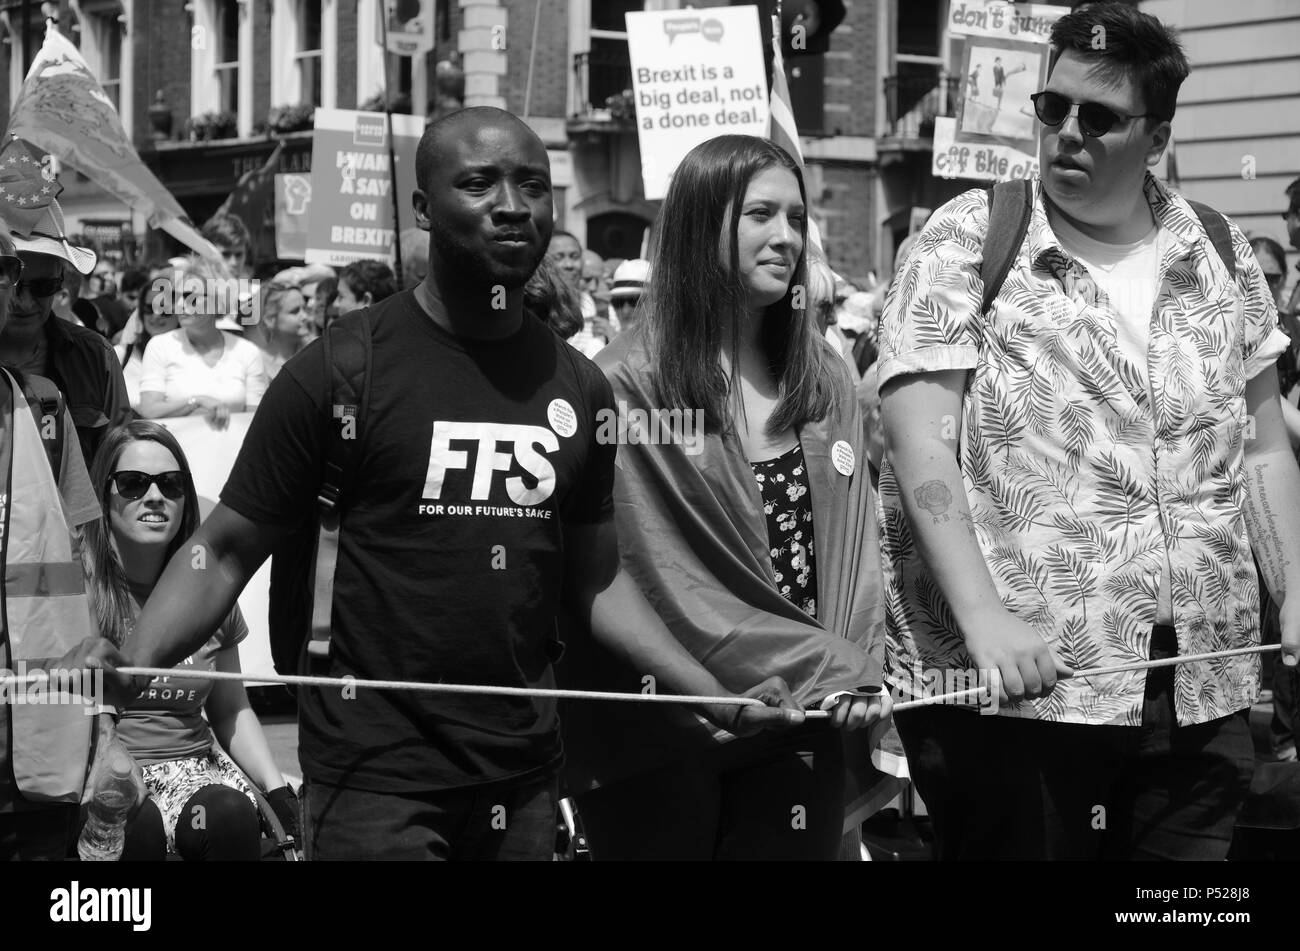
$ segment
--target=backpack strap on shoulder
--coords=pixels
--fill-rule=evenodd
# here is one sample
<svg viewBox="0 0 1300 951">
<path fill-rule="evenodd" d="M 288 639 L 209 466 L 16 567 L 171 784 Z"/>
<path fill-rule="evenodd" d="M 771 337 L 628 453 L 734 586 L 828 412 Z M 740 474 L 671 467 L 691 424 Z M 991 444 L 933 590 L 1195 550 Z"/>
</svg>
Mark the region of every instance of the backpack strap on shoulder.
<svg viewBox="0 0 1300 951">
<path fill-rule="evenodd" d="M 330 421 L 326 426 L 325 468 L 317 496 L 318 528 L 312 584 L 313 595 L 310 636 L 306 644 L 308 659 L 323 660 L 328 657 L 331 637 L 334 578 L 337 562 L 341 510 L 355 481 L 360 458 L 360 444 L 369 401 L 368 383 L 372 367 L 372 326 L 368 308 L 364 308 L 348 321 L 335 321 L 322 336 L 322 350 L 330 396 Z"/>
<path fill-rule="evenodd" d="M 1236 281 L 1236 259 L 1228 224 L 1224 216 L 1209 206 L 1189 199 L 1188 203 L 1195 212 L 1207 235 L 1226 268 L 1230 279 Z"/>
<path fill-rule="evenodd" d="M 10 371 L 22 391 L 32 413 L 56 481 L 62 468 L 64 437 L 64 396 L 52 381 L 40 375 L 27 375 L 12 367 Z"/>
<path fill-rule="evenodd" d="M 1032 182 L 1026 179 L 999 183 L 987 189 L 990 210 L 980 270 L 983 287 L 981 314 L 987 314 L 1000 291 L 1026 236 L 1032 215 L 1033 203 Z"/>
</svg>

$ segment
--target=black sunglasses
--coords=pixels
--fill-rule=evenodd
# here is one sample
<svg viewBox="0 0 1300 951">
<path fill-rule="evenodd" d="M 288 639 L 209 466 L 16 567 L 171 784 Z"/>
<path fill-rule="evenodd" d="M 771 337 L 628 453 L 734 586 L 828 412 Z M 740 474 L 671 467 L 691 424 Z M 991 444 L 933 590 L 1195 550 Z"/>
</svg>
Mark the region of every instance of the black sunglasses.
<svg viewBox="0 0 1300 951">
<path fill-rule="evenodd" d="M 21 295 L 24 289 L 34 298 L 40 298 L 52 296 L 64 286 L 63 276 L 15 282 L 13 286 L 15 295 Z"/>
<path fill-rule="evenodd" d="M 18 284 L 23 268 L 23 261 L 15 255 L 0 255 L 0 277 L 11 287 Z"/>
<path fill-rule="evenodd" d="M 124 470 L 114 473 L 109 480 L 116 483 L 118 494 L 127 501 L 138 500 L 148 492 L 150 485 L 156 483 L 163 496 L 168 499 L 175 500 L 182 498 L 185 494 L 186 478 L 183 472 L 176 470 L 155 474 L 151 474 L 135 470 Z"/>
<path fill-rule="evenodd" d="M 1055 92 L 1045 91 L 1031 95 L 1037 117 L 1045 125 L 1053 127 L 1063 124 L 1074 105 L 1078 106 L 1078 125 L 1082 134 L 1091 137 L 1099 137 L 1108 133 L 1118 124 L 1135 118 L 1158 117 L 1152 113 L 1133 115 L 1121 114 L 1102 104 L 1093 102 L 1075 102 Z"/>
</svg>

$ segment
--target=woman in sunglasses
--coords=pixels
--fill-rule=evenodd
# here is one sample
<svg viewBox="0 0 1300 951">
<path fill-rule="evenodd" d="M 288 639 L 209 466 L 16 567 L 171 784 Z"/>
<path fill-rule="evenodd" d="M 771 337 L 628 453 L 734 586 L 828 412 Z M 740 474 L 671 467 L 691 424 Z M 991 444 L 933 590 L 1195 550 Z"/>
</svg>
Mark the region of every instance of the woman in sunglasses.
<svg viewBox="0 0 1300 951">
<path fill-rule="evenodd" d="M 255 410 L 269 383 L 260 350 L 254 344 L 216 326 L 223 313 L 238 307 L 239 285 L 223 268 L 199 257 L 191 257 L 183 275 L 178 269 L 175 284 L 158 295 L 160 305 L 176 311 L 180 328 L 153 338 L 145 349 L 140 385 L 140 414 L 147 418 L 167 418 L 201 414 L 215 430 L 226 428 L 230 413 Z"/>
<path fill-rule="evenodd" d="M 296 801 L 276 765 L 242 682 L 186 680 L 155 678 L 119 721 L 119 735 L 142 768 L 150 798 L 128 825 L 125 859 L 160 860 L 170 851 L 188 860 L 257 859 L 261 851 L 258 813 L 241 770 L 262 788 L 287 829 L 296 830 Z M 84 557 L 94 609 L 103 636 L 120 646 L 169 560 L 197 528 L 200 520 L 198 501 L 184 453 L 173 435 L 160 424 L 139 419 L 110 431 L 90 470 L 106 517 L 87 525 Z M 202 648 L 183 663 L 187 668 L 239 673 L 238 645 L 248 630 L 237 605 Z"/>
</svg>

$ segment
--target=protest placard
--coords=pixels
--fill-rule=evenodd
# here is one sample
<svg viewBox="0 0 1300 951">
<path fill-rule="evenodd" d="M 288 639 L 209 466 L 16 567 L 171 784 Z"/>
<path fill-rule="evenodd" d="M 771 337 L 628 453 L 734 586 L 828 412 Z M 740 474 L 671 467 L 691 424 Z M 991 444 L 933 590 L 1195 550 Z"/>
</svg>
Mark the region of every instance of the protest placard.
<svg viewBox="0 0 1300 951">
<path fill-rule="evenodd" d="M 949 32 L 953 35 L 961 35 L 1020 40 L 1047 44 L 1053 23 L 1070 11 L 1063 7 L 1029 3 L 1010 3 L 1003 0 L 956 0 L 950 7 L 948 18 Z"/>
<path fill-rule="evenodd" d="M 376 5 L 377 15 L 381 20 L 387 15 L 387 24 L 380 23 L 376 30 L 376 40 L 382 44 L 386 26 L 388 52 L 406 56 L 422 55 L 434 49 L 435 40 L 436 0 L 387 0 Z"/>
<path fill-rule="evenodd" d="M 961 89 L 956 118 L 936 118 L 932 157 L 932 173 L 937 177 L 998 181 L 1027 177 L 1038 170 L 1037 145 L 1038 125 L 1029 96 L 1043 87 L 1047 78 L 1048 42 L 1053 24 L 1068 11 L 1064 8 L 1030 3 L 1009 3 L 1004 0 L 955 0 L 948 12 L 949 34 L 961 39 Z"/>
<path fill-rule="evenodd" d="M 311 176 L 299 173 L 283 173 L 274 175 L 274 214 L 277 255 L 282 260 L 304 260 L 307 244 L 308 213 L 311 200 Z"/>
<path fill-rule="evenodd" d="M 957 142 L 996 143 L 1015 147 L 1026 153 L 1035 152 L 1036 120 L 1030 95 L 1042 88 L 1046 80 L 1048 47 L 1042 44 L 983 37 L 974 37 L 966 39 L 963 61 L 964 87 L 957 118 Z"/>
<path fill-rule="evenodd" d="M 665 196 L 669 178 L 686 153 L 700 142 L 725 134 L 768 135 L 769 112 L 763 50 L 756 6 L 630 13 L 626 17 L 645 195 L 651 201 Z"/>
<path fill-rule="evenodd" d="M 964 143 L 956 141 L 956 119 L 938 116 L 935 120 L 933 143 L 932 174 L 936 177 L 970 179 L 993 182 L 1027 178 L 1038 172 L 1039 164 L 1036 153 L 1031 154 L 1014 147 L 993 143 Z"/>
<path fill-rule="evenodd" d="M 340 267 L 361 259 L 393 260 L 394 229 L 393 178 L 390 170 L 386 117 L 381 113 L 317 108 L 313 138 L 311 182 L 305 261 Z M 400 227 L 413 224 L 410 196 L 415 187 L 415 154 L 424 126 L 424 118 L 406 115 L 392 115 Z"/>
</svg>

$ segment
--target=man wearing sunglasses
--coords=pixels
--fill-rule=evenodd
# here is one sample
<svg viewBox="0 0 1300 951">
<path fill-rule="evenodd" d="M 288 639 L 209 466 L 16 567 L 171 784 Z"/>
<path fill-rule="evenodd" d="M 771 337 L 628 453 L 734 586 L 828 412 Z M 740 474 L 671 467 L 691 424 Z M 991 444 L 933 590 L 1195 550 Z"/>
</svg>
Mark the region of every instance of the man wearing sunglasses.
<svg viewBox="0 0 1300 951">
<path fill-rule="evenodd" d="M 73 419 L 84 459 L 89 463 L 109 428 L 126 422 L 132 415 L 121 365 L 108 341 L 92 327 L 83 327 L 54 316 L 55 299 L 65 287 L 64 266 L 69 265 L 85 276 L 93 271 L 96 256 L 90 250 L 69 245 L 51 219 L 47 232 L 32 232 L 28 237 L 12 234 L 22 272 L 13 275 L 9 320 L 0 336 L 0 365 L 9 366 L 50 379 L 64 394 Z"/>
<path fill-rule="evenodd" d="M 1053 26 L 1049 79 L 1033 100 L 1039 121 L 1040 174 L 1033 179 L 1029 227 L 997 297 L 983 308 L 982 250 L 989 246 L 989 197 L 982 189 L 961 195 L 936 212 L 914 245 L 883 315 L 879 367 L 887 457 L 881 476 L 891 681 L 913 694 L 922 670 L 977 668 L 1000 679 L 1000 706 L 985 717 L 955 706 L 932 706 L 895 714 L 916 785 L 935 820 L 941 858 L 1223 859 L 1254 768 L 1248 712 L 1259 692 L 1259 663 L 1254 654 L 1075 679 L 1072 672 L 1250 647 L 1259 642 L 1259 598 L 1252 551 L 1281 607 L 1284 662 L 1300 660 L 1300 594 L 1300 546 L 1300 477 L 1283 428 L 1274 362 L 1286 343 L 1266 281 L 1242 231 L 1219 217 L 1205 219 L 1150 174 L 1169 142 L 1178 89 L 1190 69 L 1178 42 L 1159 21 L 1124 3 L 1092 3 L 1064 16 Z"/>
<path fill-rule="evenodd" d="M 111 643 L 95 636 L 80 566 L 81 528 L 102 515 L 76 441 L 65 442 L 55 473 L 27 399 L 11 373 L 0 371 L 0 538 L 6 539 L 0 571 L 0 677 L 21 670 L 69 671 L 123 662 Z M 79 804 L 95 722 L 78 703 L 11 704 L 8 698 L 24 688 L 11 686 L 0 704 L 0 860 L 62 860 L 72 848 L 79 824 Z M 0 220 L 0 331 L 8 319 L 15 285 L 24 271 L 6 224 Z M 72 423 L 65 407 L 64 428 L 70 432 Z"/>
</svg>

